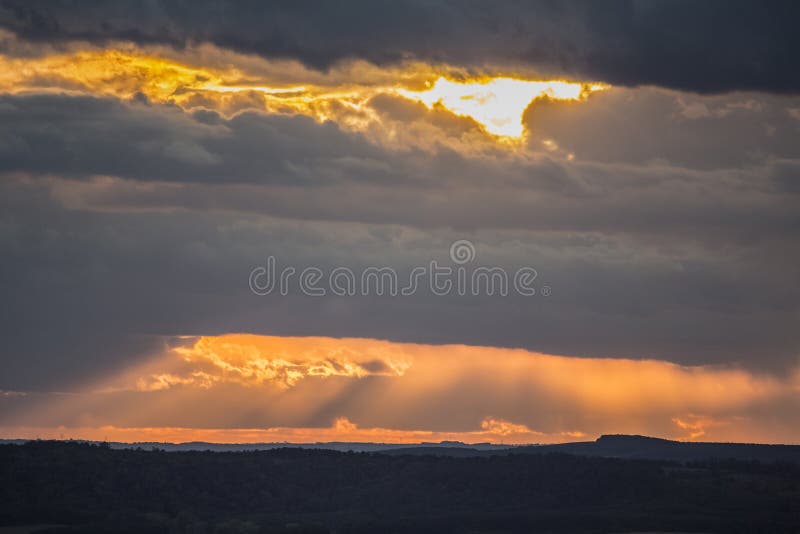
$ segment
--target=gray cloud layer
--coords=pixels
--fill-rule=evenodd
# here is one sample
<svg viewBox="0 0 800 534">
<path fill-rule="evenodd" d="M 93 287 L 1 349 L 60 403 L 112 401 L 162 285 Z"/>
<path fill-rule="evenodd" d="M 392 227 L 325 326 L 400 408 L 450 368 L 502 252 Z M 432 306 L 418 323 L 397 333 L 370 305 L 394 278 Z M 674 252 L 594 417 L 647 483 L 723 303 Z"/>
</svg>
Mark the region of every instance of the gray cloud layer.
<svg viewBox="0 0 800 534">
<path fill-rule="evenodd" d="M 755 369 L 779 369 L 797 364 L 800 272 L 796 238 L 799 227 L 797 99 L 746 94 L 711 98 L 650 90 L 617 90 L 594 96 L 580 106 L 539 102 L 528 110 L 533 155 L 480 157 L 439 146 L 428 151 L 386 148 L 330 123 L 318 124 L 308 118 L 246 113 L 227 119 L 209 112 L 189 114 L 175 107 L 62 95 L 0 97 L 0 251 L 0 289 L 3 306 L 2 389 L 26 389 L 79 380 L 127 363 L 131 355 L 157 348 L 160 336 L 233 332 L 376 337 L 408 341 L 522 346 L 545 352 L 580 355 L 654 357 L 695 364 L 740 362 Z M 282 264 L 357 267 L 389 265 L 405 272 L 432 259 L 446 261 L 449 244 L 460 237 L 475 241 L 480 265 L 534 266 L 554 293 L 549 298 L 437 297 L 424 292 L 410 298 L 257 297 L 247 290 L 247 273 L 272 253 Z M 537 148 L 547 138 L 559 147 L 553 151 Z M 420 120 L 411 113 L 393 120 Z"/>
<path fill-rule="evenodd" d="M 140 43 L 163 43 L 179 46 L 192 42 L 212 42 L 223 47 L 267 56 L 296 58 L 309 65 L 323 69 L 342 59 L 361 58 L 380 64 L 413 58 L 477 67 L 505 65 L 534 68 L 544 73 L 602 81 L 617 85 L 655 85 L 701 92 L 752 90 L 796 93 L 800 87 L 800 74 L 795 61 L 800 44 L 795 25 L 800 14 L 797 2 L 692 1 L 536 2 L 503 2 L 406 0 L 401 2 L 251 2 L 225 3 L 210 1 L 172 2 L 88 2 L 3 0 L 0 4 L 0 25 L 34 41 L 86 40 L 101 43 L 111 40 L 130 40 Z"/>
</svg>

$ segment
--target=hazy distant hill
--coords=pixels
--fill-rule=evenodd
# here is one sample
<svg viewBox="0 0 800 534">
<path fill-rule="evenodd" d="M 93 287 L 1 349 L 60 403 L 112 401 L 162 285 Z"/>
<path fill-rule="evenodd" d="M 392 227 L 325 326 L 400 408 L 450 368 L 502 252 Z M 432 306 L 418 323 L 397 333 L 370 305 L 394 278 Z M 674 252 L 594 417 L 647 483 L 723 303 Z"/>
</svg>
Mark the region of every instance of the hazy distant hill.
<svg viewBox="0 0 800 534">
<path fill-rule="evenodd" d="M 328 442 L 297 444 L 282 442 L 271 443 L 223 444 L 201 442 L 171 443 L 150 442 L 128 443 L 113 442 L 108 444 L 112 449 L 128 449 L 161 450 L 169 452 L 192 451 L 236 452 L 270 450 L 283 448 L 318 449 L 345 452 L 371 452 L 395 455 L 431 455 L 455 457 L 474 457 L 513 453 L 524 454 L 562 453 L 576 455 L 621 458 L 665 460 L 683 462 L 716 459 L 756 460 L 763 462 L 788 462 L 800 464 L 800 445 L 778 445 L 731 443 L 681 442 L 636 435 L 604 435 L 593 441 L 545 445 L 511 446 L 486 443 L 470 444 L 452 441 L 445 441 L 437 443 L 397 444 L 358 442 Z M 0 444 L 23 444 L 28 440 L 0 440 Z M 78 443 L 100 444 L 96 442 L 74 441 Z"/>
<path fill-rule="evenodd" d="M 516 448 L 513 452 L 528 453 L 544 453 L 555 452 L 591 456 L 669 460 L 682 462 L 715 459 L 757 460 L 764 462 L 785 462 L 800 463 L 800 445 L 777 445 L 730 443 L 681 442 L 649 437 L 632 435 L 603 435 L 595 441 L 520 447 Z"/>
</svg>

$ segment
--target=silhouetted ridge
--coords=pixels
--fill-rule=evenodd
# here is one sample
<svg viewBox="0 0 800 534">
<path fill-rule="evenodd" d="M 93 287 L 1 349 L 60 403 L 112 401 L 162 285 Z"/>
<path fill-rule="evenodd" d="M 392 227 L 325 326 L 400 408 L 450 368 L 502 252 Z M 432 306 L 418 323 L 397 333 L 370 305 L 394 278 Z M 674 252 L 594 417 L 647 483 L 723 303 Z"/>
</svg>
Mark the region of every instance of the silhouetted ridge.
<svg viewBox="0 0 800 534">
<path fill-rule="evenodd" d="M 734 461 L 695 462 L 685 466 L 668 461 L 548 454 L 493 453 L 480 457 L 455 457 L 440 454 L 445 448 L 424 447 L 426 454 L 344 452 L 296 448 L 233 452 L 137 450 L 75 442 L 35 441 L 20 445 L 0 445 L 0 526 L 65 525 L 47 530 L 49 534 L 247 533 L 274 534 L 440 533 L 444 532 L 503 533 L 555 532 L 592 534 L 600 532 L 662 532 L 799 533 L 800 465 Z M 571 446 L 610 447 L 659 441 L 615 437 Z M 671 448 L 695 445 L 665 442 Z M 478 452 L 456 447 L 461 454 Z M 529 449 L 554 450 L 546 445 Z"/>
<path fill-rule="evenodd" d="M 646 443 L 680 443 L 662 438 L 639 435 L 615 434 L 603 434 L 595 440 L 598 443 L 633 443 L 637 444 Z"/>
<path fill-rule="evenodd" d="M 800 463 L 800 445 L 776 445 L 733 443 L 683 442 L 637 435 L 612 434 L 600 436 L 596 441 L 520 447 L 514 450 L 518 452 L 539 454 L 550 452 L 556 452 L 589 456 L 624 458 L 669 460 L 682 462 L 711 460 L 725 460 L 730 459 L 767 462 L 785 462 Z"/>
</svg>

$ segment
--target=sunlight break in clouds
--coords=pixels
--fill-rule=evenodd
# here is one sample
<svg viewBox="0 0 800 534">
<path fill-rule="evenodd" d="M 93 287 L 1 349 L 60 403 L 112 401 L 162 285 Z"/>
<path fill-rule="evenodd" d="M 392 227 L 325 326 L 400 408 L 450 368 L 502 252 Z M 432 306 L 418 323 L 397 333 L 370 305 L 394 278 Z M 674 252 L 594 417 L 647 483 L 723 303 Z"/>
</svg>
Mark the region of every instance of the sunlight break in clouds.
<svg viewBox="0 0 800 534">
<path fill-rule="evenodd" d="M 349 33 L 329 42 L 326 31 L 297 32 L 281 20 L 294 10 L 271 12 L 232 45 L 241 28 L 232 24 L 211 40 L 206 24 L 197 33 L 176 31 L 191 19 L 181 14 L 146 33 L 116 15 L 102 23 L 72 15 L 62 20 L 34 6 L 0 11 L 0 162 L 2 167 L 0 233 L 9 313 L 0 396 L 0 426 L 49 428 L 192 429 L 235 433 L 246 429 L 373 435 L 392 441 L 417 432 L 539 441 L 620 432 L 689 439 L 800 441 L 796 245 L 800 118 L 795 85 L 753 83 L 766 72 L 754 67 L 752 79 L 735 81 L 744 64 L 715 62 L 732 77 L 709 84 L 715 73 L 684 68 L 698 53 L 654 60 L 616 37 L 598 49 L 587 48 L 592 16 L 564 30 L 561 19 L 529 33 L 542 17 L 500 19 L 520 7 L 469 10 L 467 20 L 486 21 L 503 36 L 467 31 L 445 54 L 438 51 L 453 33 L 415 26 L 407 41 L 380 46 L 393 32 Z M 245 287 L 245 276 L 267 251 L 293 268 L 314 264 L 327 275 L 335 265 L 383 265 L 398 272 L 444 253 L 452 238 L 482 239 L 481 265 L 536 266 L 538 282 L 557 289 L 548 301 L 418 292 L 401 301 L 370 294 L 344 301 L 332 293 L 312 302 L 295 293 L 256 299 Z M 277 49 L 286 28 L 298 41 Z M 555 45 L 551 62 L 535 59 Z M 319 11 L 295 19 L 300 29 Z"/>
<path fill-rule="evenodd" d="M 319 121 L 332 120 L 349 129 L 365 132 L 370 126 L 381 126 L 381 119 L 370 105 L 370 99 L 378 95 L 399 96 L 425 104 L 430 109 L 440 108 L 475 121 L 489 134 L 508 139 L 518 139 L 525 133 L 522 121 L 523 112 L 534 99 L 544 97 L 561 100 L 580 100 L 592 92 L 606 88 L 603 84 L 523 79 L 520 74 L 471 77 L 450 66 L 410 63 L 390 69 L 382 69 L 366 64 L 353 62 L 339 66 L 327 75 L 312 72 L 292 62 L 259 60 L 206 46 L 200 50 L 189 49 L 182 55 L 171 52 L 169 57 L 160 56 L 158 47 L 146 51 L 121 42 L 116 48 L 76 50 L 72 52 L 19 58 L 0 55 L 0 90 L 11 93 L 61 90 L 128 99 L 143 96 L 153 102 L 177 104 L 185 109 L 205 108 L 228 114 L 249 110 L 308 115 Z M 217 62 L 199 65 L 204 56 L 219 57 Z"/>
<path fill-rule="evenodd" d="M 474 80 L 457 81 L 439 77 L 428 89 L 420 91 L 398 90 L 403 96 L 424 102 L 429 108 L 439 105 L 457 114 L 470 117 L 482 124 L 487 131 L 495 135 L 514 138 L 522 136 L 524 132 L 522 121 L 523 112 L 534 99 L 544 97 L 559 100 L 578 100 L 590 92 L 604 89 L 601 84 L 584 84 L 561 81 L 534 81 L 502 77 L 473 81 Z"/>
<path fill-rule="evenodd" d="M 558 442 L 594 438 L 605 433 L 641 433 L 688 440 L 793 442 L 799 439 L 793 429 L 758 417 L 764 407 L 796 414 L 797 374 L 784 379 L 758 375 L 736 367 L 682 366 L 663 361 L 589 358 L 548 355 L 523 350 L 457 345 L 427 345 L 352 338 L 287 337 L 235 334 L 189 338 L 143 365 L 137 366 L 66 397 L 41 395 L 17 398 L 19 412 L 1 422 L 6 436 L 23 426 L 36 427 L 39 434 L 58 427 L 70 428 L 73 437 L 97 436 L 86 428 L 136 429 L 119 435 L 139 439 L 202 440 L 232 442 L 250 440 L 360 440 L 390 442 L 445 439 L 515 443 Z"/>
</svg>

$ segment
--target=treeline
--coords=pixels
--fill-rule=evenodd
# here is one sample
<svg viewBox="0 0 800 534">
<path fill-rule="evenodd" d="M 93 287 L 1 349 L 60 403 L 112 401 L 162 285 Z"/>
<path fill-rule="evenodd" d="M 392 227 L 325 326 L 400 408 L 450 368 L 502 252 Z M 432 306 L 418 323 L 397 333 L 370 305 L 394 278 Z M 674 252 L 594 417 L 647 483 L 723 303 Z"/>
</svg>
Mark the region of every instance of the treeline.
<svg viewBox="0 0 800 534">
<path fill-rule="evenodd" d="M 53 532 L 593 532 L 636 531 L 771 532 L 800 532 L 800 466 L 734 461 L 679 464 L 661 461 L 615 459 L 554 454 L 513 454 L 468 458 L 422 455 L 393 455 L 294 449 L 240 452 L 170 452 L 146 450 L 115 450 L 97 445 L 44 441 L 0 446 L 0 525 L 46 524 L 63 526 Z"/>
</svg>

